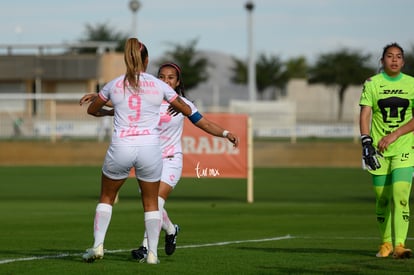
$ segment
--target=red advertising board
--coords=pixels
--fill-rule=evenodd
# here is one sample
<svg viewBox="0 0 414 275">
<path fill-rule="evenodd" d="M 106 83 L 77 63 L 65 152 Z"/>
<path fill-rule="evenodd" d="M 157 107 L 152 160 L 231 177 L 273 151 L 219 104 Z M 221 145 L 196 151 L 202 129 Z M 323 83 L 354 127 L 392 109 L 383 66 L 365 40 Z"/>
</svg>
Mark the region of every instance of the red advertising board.
<svg viewBox="0 0 414 275">
<path fill-rule="evenodd" d="M 247 146 L 248 137 L 247 139 L 248 116 L 241 114 L 213 113 L 202 114 L 211 121 L 230 131 L 239 137 L 239 144 L 238 148 L 234 148 L 232 143 L 225 138 L 213 136 L 205 132 L 194 125 L 186 118 L 182 137 L 183 159 L 184 159 L 182 177 L 195 177 L 199 178 L 204 177 L 241 178 L 247 178 L 248 167 L 247 160 L 248 153 Z"/>
</svg>

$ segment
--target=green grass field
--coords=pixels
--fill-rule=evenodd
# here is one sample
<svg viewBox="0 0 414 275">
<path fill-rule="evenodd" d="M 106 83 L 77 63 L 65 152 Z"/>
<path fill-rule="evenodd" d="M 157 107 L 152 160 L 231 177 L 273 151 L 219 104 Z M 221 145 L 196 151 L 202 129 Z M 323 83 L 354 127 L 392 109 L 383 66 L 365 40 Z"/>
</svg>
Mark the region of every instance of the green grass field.
<svg viewBox="0 0 414 275">
<path fill-rule="evenodd" d="M 369 175 L 360 169 L 327 169 L 299 168 L 255 169 L 255 202 L 251 204 L 246 203 L 246 181 L 229 179 L 182 179 L 166 205 L 172 220 L 181 226 L 176 253 L 167 257 L 163 250 L 164 241 L 162 232 L 159 249 L 160 265 L 139 264 L 130 257 L 130 250 L 137 247 L 143 236 L 143 213 L 135 179 L 129 179 L 121 190 L 119 203 L 115 205 L 105 244 L 106 253 L 104 259 L 91 264 L 83 263 L 80 254 L 93 243 L 93 219 L 100 188 L 100 167 L 0 167 L 1 182 L 0 187 L 0 274 L 234 274 L 414 274 L 414 259 L 403 260 L 379 259 L 375 257 L 380 240 L 374 214 L 374 198 Z M 408 247 L 414 248 L 413 227 L 409 231 Z"/>
</svg>

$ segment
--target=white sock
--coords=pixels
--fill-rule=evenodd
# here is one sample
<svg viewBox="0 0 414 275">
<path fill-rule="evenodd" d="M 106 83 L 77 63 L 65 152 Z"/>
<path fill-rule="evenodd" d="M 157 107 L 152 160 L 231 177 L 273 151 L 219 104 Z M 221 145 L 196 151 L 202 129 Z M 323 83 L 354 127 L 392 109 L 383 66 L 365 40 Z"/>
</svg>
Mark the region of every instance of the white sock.
<svg viewBox="0 0 414 275">
<path fill-rule="evenodd" d="M 161 229 L 165 230 L 164 225 L 163 217 L 163 213 L 164 209 L 165 201 L 162 197 L 158 196 L 158 207 L 161 217 Z"/>
<path fill-rule="evenodd" d="M 158 196 L 158 208 L 160 212 L 164 207 L 165 203 L 165 201 L 162 197 Z"/>
<path fill-rule="evenodd" d="M 158 205 L 161 216 L 162 229 L 165 230 L 168 235 L 175 234 L 175 227 L 174 225 L 169 218 L 168 214 L 164 207 L 165 203 L 165 201 L 163 198 L 159 197 L 158 198 Z"/>
<path fill-rule="evenodd" d="M 164 205 L 165 201 L 163 198 L 159 197 L 158 198 L 158 212 L 159 210 L 161 214 L 162 212 L 161 208 L 162 209 L 164 209 Z M 145 229 L 144 235 L 144 239 L 142 241 L 142 246 L 148 248 L 148 237 L 147 232 Z M 161 217 L 161 228 L 164 229 L 163 226 L 162 221 L 163 221 Z M 161 229 L 160 230 L 161 232 Z"/>
<path fill-rule="evenodd" d="M 160 212 L 161 212 L 162 214 L 161 209 L 163 209 L 163 208 L 165 201 L 163 198 L 159 197 L 158 198 L 158 207 Z M 146 230 L 144 233 L 144 237 L 142 242 L 142 246 L 144 246 L 144 247 L 148 248 L 148 238 Z M 161 218 L 161 227 L 162 225 L 163 220 Z"/>
<path fill-rule="evenodd" d="M 99 245 L 104 243 L 106 233 L 110 223 L 112 212 L 112 206 L 108 204 L 103 203 L 99 203 L 96 208 L 96 212 L 94 222 L 94 243 L 93 247 L 97 247 Z"/>
<path fill-rule="evenodd" d="M 160 226 L 161 222 L 160 213 L 159 211 L 151 211 L 147 212 L 144 212 L 144 217 L 146 230 L 148 241 L 148 253 L 151 252 L 157 257 L 157 251 L 160 232 Z"/>
<path fill-rule="evenodd" d="M 166 232 L 168 235 L 175 234 L 176 228 L 175 230 L 175 225 L 173 224 L 169 218 L 167 211 L 164 209 L 163 208 L 162 216 L 163 224 L 163 228 Z"/>
<path fill-rule="evenodd" d="M 148 238 L 146 230 L 145 229 L 144 236 L 142 243 L 142 246 L 146 248 L 148 248 Z"/>
</svg>

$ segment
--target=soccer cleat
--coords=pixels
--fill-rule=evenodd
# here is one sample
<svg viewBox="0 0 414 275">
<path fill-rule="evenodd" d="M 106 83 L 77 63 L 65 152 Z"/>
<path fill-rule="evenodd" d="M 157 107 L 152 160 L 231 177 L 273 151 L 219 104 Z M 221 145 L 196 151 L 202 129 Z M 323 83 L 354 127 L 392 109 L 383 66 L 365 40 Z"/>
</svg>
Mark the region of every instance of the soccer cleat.
<svg viewBox="0 0 414 275">
<path fill-rule="evenodd" d="M 157 257 L 150 251 L 147 256 L 146 260 L 148 264 L 158 264 L 159 262 L 158 257 Z"/>
<path fill-rule="evenodd" d="M 97 259 L 102 259 L 104 255 L 104 253 L 103 244 L 101 244 L 96 247 L 87 249 L 86 252 L 87 253 L 84 253 L 82 257 L 85 262 L 91 263 L 95 261 Z"/>
<path fill-rule="evenodd" d="M 376 255 L 376 257 L 383 258 L 383 257 L 387 257 L 393 252 L 392 243 L 388 242 L 384 242 L 379 248 L 379 252 Z"/>
<path fill-rule="evenodd" d="M 176 224 L 174 225 L 175 229 L 175 234 L 165 235 L 165 252 L 167 255 L 171 255 L 175 252 L 176 246 L 176 242 L 178 233 L 180 229 L 178 225 Z"/>
<path fill-rule="evenodd" d="M 412 254 L 412 250 L 404 247 L 404 245 L 400 244 L 394 248 L 393 258 L 396 259 L 400 259 L 411 258 Z"/>
<path fill-rule="evenodd" d="M 148 253 L 147 248 L 143 246 L 138 247 L 140 248 L 131 251 L 131 256 L 132 254 L 133 259 L 138 260 L 141 262 L 144 262 L 147 257 Z"/>
</svg>

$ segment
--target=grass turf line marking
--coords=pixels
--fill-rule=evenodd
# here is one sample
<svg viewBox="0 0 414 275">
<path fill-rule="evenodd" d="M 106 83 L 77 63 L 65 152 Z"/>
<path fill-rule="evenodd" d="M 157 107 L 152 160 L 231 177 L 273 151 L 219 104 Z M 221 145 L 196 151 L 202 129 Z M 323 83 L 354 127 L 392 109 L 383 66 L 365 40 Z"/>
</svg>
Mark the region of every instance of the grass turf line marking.
<svg viewBox="0 0 414 275">
<path fill-rule="evenodd" d="M 177 246 L 177 248 L 196 248 L 214 246 L 223 246 L 233 244 L 245 243 L 260 242 L 272 241 L 279 240 L 290 239 L 295 238 L 289 235 L 286 235 L 286 236 L 270 238 L 254 240 L 250 240 L 234 241 L 221 242 L 215 243 L 205 244 L 193 245 L 189 245 Z"/>
<path fill-rule="evenodd" d="M 252 240 L 246 240 L 232 241 L 212 243 L 195 245 L 189 245 L 177 246 L 178 249 L 191 248 L 209 247 L 214 246 L 223 246 L 233 244 L 246 243 L 259 242 L 274 241 L 295 238 L 289 235 L 278 237 Z M 62 254 L 54 255 L 37 256 L 22 258 L 8 259 L 0 260 L 0 265 L 10 263 L 24 261 L 30 261 L 48 259 L 55 259 L 67 257 L 72 256 L 80 256 L 84 253 L 77 253 L 73 254 L 65 253 L 60 253 Z M 126 252 L 132 249 L 122 249 L 120 250 L 105 250 L 105 253 L 109 254 L 120 253 Z"/>
<path fill-rule="evenodd" d="M 61 253 L 63 254 L 54 255 L 36 256 L 23 258 L 9 259 L 0 260 L 0 264 L 13 263 L 11 262 L 26 261 L 39 260 L 46 259 L 63 258 L 65 257 L 77 255 L 75 254 Z"/>
</svg>

